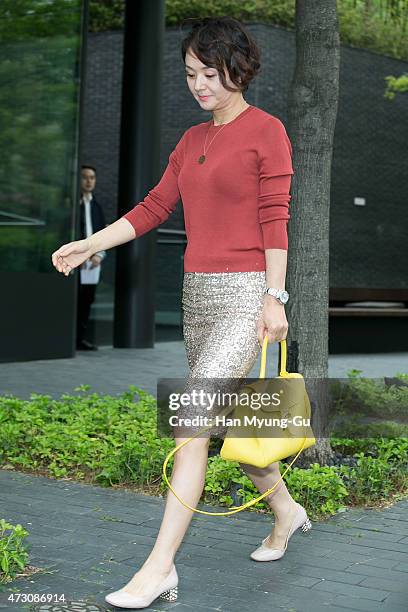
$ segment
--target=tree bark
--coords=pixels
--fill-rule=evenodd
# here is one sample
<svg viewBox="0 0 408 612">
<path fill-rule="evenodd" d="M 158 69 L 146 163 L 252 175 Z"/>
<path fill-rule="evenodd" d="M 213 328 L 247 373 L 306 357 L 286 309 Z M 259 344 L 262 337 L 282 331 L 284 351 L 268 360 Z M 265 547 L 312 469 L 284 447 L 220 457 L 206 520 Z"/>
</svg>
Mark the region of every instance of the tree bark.
<svg viewBox="0 0 408 612">
<path fill-rule="evenodd" d="M 328 378 L 328 315 L 329 293 L 329 236 L 330 182 L 334 132 L 338 108 L 340 49 L 336 0 L 296 0 L 296 65 L 289 92 L 288 119 L 288 131 L 293 147 L 293 160 L 295 173 L 292 181 L 291 218 L 289 225 L 288 290 L 291 296 L 287 306 L 289 326 L 288 340 L 297 342 L 299 370 L 313 388 L 313 379 Z M 327 404 L 321 396 L 321 389 L 310 389 L 309 395 L 314 402 L 313 426 L 318 435 L 318 444 L 305 452 L 305 459 L 316 460 L 324 463 L 331 454 L 331 448 L 323 434 Z"/>
</svg>

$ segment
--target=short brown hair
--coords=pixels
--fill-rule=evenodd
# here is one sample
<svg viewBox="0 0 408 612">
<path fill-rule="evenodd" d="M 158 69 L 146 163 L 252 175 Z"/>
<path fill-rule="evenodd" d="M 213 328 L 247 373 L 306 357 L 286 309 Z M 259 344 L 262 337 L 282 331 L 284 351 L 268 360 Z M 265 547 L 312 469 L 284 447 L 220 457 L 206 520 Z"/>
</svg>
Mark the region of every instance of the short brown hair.
<svg viewBox="0 0 408 612">
<path fill-rule="evenodd" d="M 207 17 L 196 20 L 187 36 L 182 40 L 181 49 L 183 63 L 187 52 L 190 48 L 201 62 L 210 67 L 216 68 L 223 87 L 229 91 L 247 91 L 249 83 L 260 72 L 260 49 L 241 23 L 237 19 L 227 16 L 220 17 Z M 231 80 L 238 89 L 233 89 L 227 85 L 224 73 L 224 65 L 227 70 Z"/>
</svg>

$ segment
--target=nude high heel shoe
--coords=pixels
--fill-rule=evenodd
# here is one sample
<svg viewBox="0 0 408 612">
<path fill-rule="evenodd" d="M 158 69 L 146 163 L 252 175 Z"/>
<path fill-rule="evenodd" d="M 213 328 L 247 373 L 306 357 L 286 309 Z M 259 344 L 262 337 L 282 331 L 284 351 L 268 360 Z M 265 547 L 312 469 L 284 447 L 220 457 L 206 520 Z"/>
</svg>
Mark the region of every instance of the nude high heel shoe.
<svg viewBox="0 0 408 612">
<path fill-rule="evenodd" d="M 305 509 L 299 504 L 298 505 L 297 512 L 292 521 L 290 528 L 286 537 L 284 549 L 276 549 L 266 546 L 265 543 L 269 536 L 263 539 L 261 546 L 251 553 L 250 557 L 254 560 L 259 561 L 271 561 L 280 559 L 285 554 L 288 544 L 288 542 L 293 533 L 300 527 L 304 533 L 311 529 L 312 526 Z"/>
<path fill-rule="evenodd" d="M 120 608 L 137 609 L 148 607 L 157 597 L 172 602 L 177 600 L 178 590 L 178 577 L 174 564 L 172 569 L 168 576 L 150 593 L 144 596 L 134 596 L 126 592 L 122 589 L 111 593 L 105 596 L 105 601 L 110 604 Z"/>
</svg>

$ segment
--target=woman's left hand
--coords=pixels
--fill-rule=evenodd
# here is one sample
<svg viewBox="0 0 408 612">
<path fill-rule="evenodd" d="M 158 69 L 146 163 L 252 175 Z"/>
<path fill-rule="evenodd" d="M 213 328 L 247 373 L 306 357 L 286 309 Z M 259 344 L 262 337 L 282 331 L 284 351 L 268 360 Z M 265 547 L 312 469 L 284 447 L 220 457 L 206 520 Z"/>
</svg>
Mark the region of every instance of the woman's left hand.
<svg viewBox="0 0 408 612">
<path fill-rule="evenodd" d="M 277 342 L 286 339 L 288 330 L 288 323 L 286 317 L 284 305 L 279 303 L 275 297 L 268 295 L 264 295 L 264 303 L 261 315 L 257 322 L 257 329 L 258 341 L 262 347 L 265 335 L 268 334 L 268 343 Z"/>
</svg>

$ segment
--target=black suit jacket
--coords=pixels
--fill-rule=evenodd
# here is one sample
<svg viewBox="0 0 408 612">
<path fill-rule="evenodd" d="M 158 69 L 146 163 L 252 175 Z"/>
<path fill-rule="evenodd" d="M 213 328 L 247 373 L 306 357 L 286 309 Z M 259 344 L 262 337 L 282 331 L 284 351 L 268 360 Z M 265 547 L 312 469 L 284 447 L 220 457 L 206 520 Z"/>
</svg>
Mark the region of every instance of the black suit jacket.
<svg viewBox="0 0 408 612">
<path fill-rule="evenodd" d="M 93 233 L 97 232 L 106 227 L 106 223 L 105 216 L 103 210 L 101 206 L 97 201 L 93 193 L 92 198 L 90 202 L 91 218 Z M 80 204 L 80 232 L 81 234 L 80 239 L 84 239 L 86 237 L 85 226 L 85 206 L 82 204 Z"/>
</svg>

